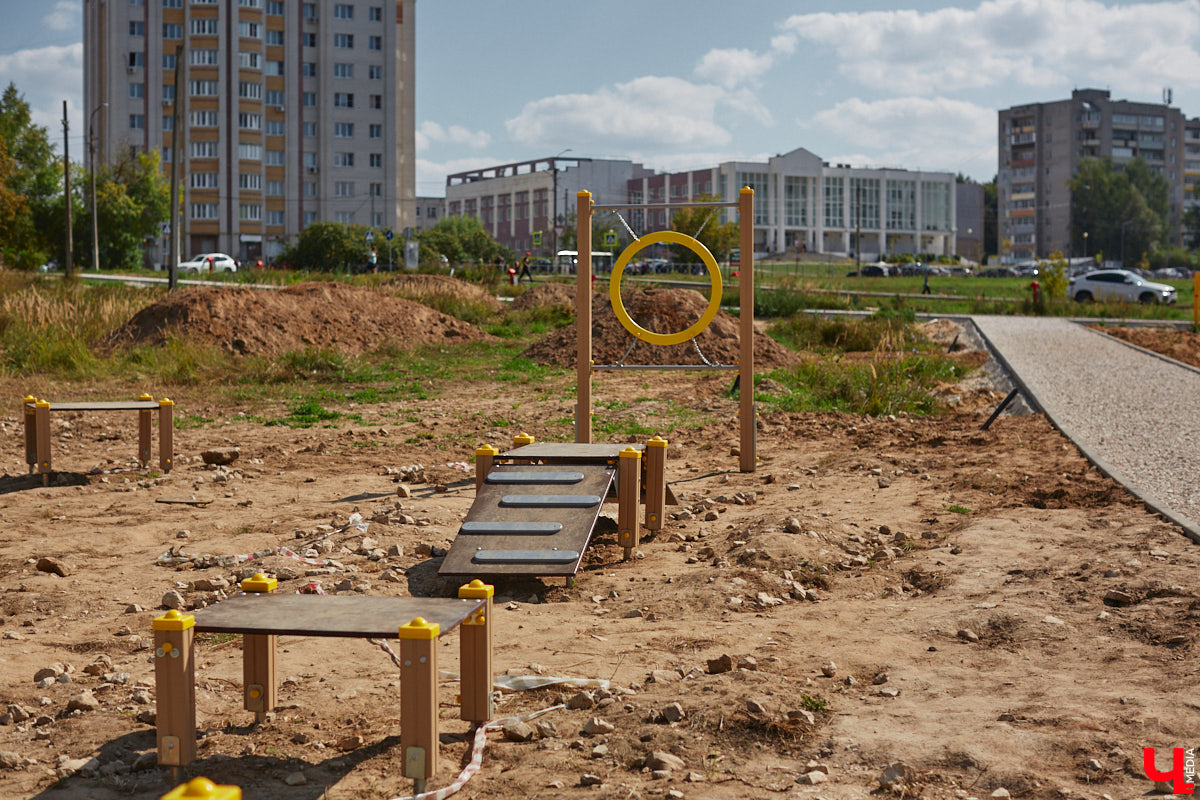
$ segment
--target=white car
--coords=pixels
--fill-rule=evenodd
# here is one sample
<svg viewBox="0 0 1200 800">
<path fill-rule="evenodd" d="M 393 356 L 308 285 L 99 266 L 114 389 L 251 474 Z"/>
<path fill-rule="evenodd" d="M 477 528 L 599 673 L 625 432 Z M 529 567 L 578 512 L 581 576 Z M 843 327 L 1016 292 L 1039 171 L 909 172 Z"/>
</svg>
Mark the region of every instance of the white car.
<svg viewBox="0 0 1200 800">
<path fill-rule="evenodd" d="M 1150 281 L 1129 270 L 1100 270 L 1069 278 L 1068 296 L 1078 302 L 1107 301 L 1175 304 L 1177 300 L 1177 293 L 1175 288 L 1169 285 Z"/>
<path fill-rule="evenodd" d="M 176 268 L 178 272 L 198 273 L 209 272 L 228 272 L 232 273 L 237 271 L 237 262 L 233 257 L 222 253 L 208 253 L 198 255 L 187 261 L 179 263 Z"/>
</svg>

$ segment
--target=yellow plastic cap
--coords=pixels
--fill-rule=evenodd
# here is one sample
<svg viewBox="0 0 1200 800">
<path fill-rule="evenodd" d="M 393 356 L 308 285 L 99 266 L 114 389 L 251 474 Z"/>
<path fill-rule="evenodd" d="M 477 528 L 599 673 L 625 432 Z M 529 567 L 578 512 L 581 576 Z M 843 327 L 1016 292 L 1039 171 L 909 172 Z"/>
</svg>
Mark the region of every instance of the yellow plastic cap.
<svg viewBox="0 0 1200 800">
<path fill-rule="evenodd" d="M 432 640 L 437 638 L 440 633 L 440 624 L 428 622 L 422 617 L 415 617 L 412 621 L 399 627 L 398 632 L 400 639 L 414 640 Z"/>
<path fill-rule="evenodd" d="M 589 198 L 592 196 L 590 191 L 586 190 L 581 190 L 577 193 L 577 197 L 582 198 L 586 197 Z"/>
<path fill-rule="evenodd" d="M 21 402 L 24 404 L 32 404 L 37 402 L 37 398 L 31 395 L 26 395 Z"/>
<path fill-rule="evenodd" d="M 51 404 L 49 401 L 43 400 L 39 400 L 34 404 L 38 408 L 49 408 Z"/>
<path fill-rule="evenodd" d="M 152 395 L 144 392 L 138 396 L 138 401 L 148 402 L 153 400 Z"/>
<path fill-rule="evenodd" d="M 666 448 L 669 441 L 657 435 L 647 441 L 647 446 L 651 447 Z"/>
<path fill-rule="evenodd" d="M 162 617 L 155 618 L 152 622 L 152 629 L 156 631 L 182 631 L 193 627 L 195 623 L 194 615 L 184 614 L 175 609 L 170 609 Z"/>
<path fill-rule="evenodd" d="M 748 186 L 744 186 L 739 192 L 739 194 L 754 194 L 754 190 Z"/>
<path fill-rule="evenodd" d="M 252 576 L 241 581 L 241 587 L 243 592 L 254 593 L 262 593 L 274 591 L 278 587 L 278 582 L 277 578 L 268 576 L 264 573 L 260 572 Z"/>
<path fill-rule="evenodd" d="M 471 582 L 460 587 L 458 591 L 458 597 L 461 599 L 486 599 L 494 596 L 494 585 L 485 584 L 481 579 L 473 579 Z"/>
<path fill-rule="evenodd" d="M 619 452 L 619 457 L 624 459 L 627 458 L 641 458 L 641 452 L 631 446 L 629 446 Z"/>
<path fill-rule="evenodd" d="M 197 777 L 162 796 L 161 800 L 241 800 L 242 796 L 241 787 L 215 784 L 210 780 L 203 777 Z"/>
<path fill-rule="evenodd" d="M 173 401 L 167 398 L 159 399 L 159 406 L 172 406 L 174 405 Z"/>
<path fill-rule="evenodd" d="M 485 444 L 476 449 L 475 453 L 476 457 L 489 455 L 494 456 L 499 454 L 499 449 L 491 445 Z"/>
<path fill-rule="evenodd" d="M 535 442 L 535 437 L 527 433 L 523 432 L 513 437 L 513 447 L 531 444 Z"/>
</svg>

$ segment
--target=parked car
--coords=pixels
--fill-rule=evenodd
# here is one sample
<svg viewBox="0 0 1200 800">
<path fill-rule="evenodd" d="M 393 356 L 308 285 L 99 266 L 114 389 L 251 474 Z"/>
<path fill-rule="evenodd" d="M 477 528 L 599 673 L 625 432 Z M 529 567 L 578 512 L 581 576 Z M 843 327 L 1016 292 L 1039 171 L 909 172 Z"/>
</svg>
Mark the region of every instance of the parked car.
<svg viewBox="0 0 1200 800">
<path fill-rule="evenodd" d="M 218 272 L 237 272 L 238 263 L 233 257 L 222 253 L 208 253 L 195 256 L 190 260 L 182 262 L 177 265 L 177 271 L 189 273 Z"/>
<path fill-rule="evenodd" d="M 992 278 L 998 278 L 1017 277 L 1017 273 L 1013 269 L 1004 267 L 991 267 L 979 273 L 979 277 Z"/>
<path fill-rule="evenodd" d="M 1079 302 L 1089 302 L 1093 300 L 1175 304 L 1177 300 L 1176 288 L 1168 285 L 1147 280 L 1128 270 L 1101 270 L 1070 278 L 1068 286 L 1068 296 Z"/>
<path fill-rule="evenodd" d="M 885 265 L 873 264 L 867 264 L 862 266 L 860 271 L 851 271 L 847 273 L 847 277 L 855 277 L 859 276 L 868 277 L 887 277 L 890 273 L 890 267 Z"/>
</svg>

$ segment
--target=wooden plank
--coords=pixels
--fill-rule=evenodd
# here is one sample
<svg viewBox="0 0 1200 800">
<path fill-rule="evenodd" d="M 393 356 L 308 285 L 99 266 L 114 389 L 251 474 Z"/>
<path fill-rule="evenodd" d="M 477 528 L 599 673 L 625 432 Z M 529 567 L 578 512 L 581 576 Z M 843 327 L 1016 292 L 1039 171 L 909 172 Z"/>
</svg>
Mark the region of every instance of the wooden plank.
<svg viewBox="0 0 1200 800">
<path fill-rule="evenodd" d="M 213 502 L 212 498 L 199 499 L 195 498 L 157 498 L 154 502 L 165 504 L 183 504 L 196 507 L 205 507 Z"/>
<path fill-rule="evenodd" d="M 419 616 L 440 626 L 442 635 L 447 633 L 485 603 L 481 599 L 401 598 L 358 596 L 326 596 L 270 593 L 266 594 L 240 594 L 195 612 L 196 632 L 210 632 L 397 639 L 399 626 Z"/>
<path fill-rule="evenodd" d="M 601 508 L 599 503 L 585 508 L 503 507 L 500 500 L 513 492 L 510 486 L 483 484 L 463 523 L 481 522 L 560 523 L 563 529 L 556 535 L 475 534 L 461 530 L 438 572 L 443 576 L 481 577 L 486 576 L 525 576 L 570 577 L 576 573 L 590 539 Z M 604 498 L 613 482 L 616 469 L 604 464 L 583 464 L 578 466 L 585 478 L 578 484 L 561 486 L 545 485 L 539 487 L 539 494 L 554 495 L 592 494 Z M 480 551 L 533 551 L 550 550 L 556 547 L 561 551 L 575 551 L 579 556 L 568 563 L 510 563 L 476 564 L 472 558 Z M 525 465 L 505 465 L 494 469 L 506 471 L 544 471 L 544 467 Z"/>
<path fill-rule="evenodd" d="M 157 401 L 98 401 L 94 402 L 50 402 L 50 411 L 111 411 L 134 410 L 156 410 L 160 407 Z"/>
<path fill-rule="evenodd" d="M 614 444 L 610 443 L 594 444 L 537 442 L 501 453 L 501 458 L 539 459 L 543 460 L 578 459 L 601 461 L 608 459 L 616 460 L 621 449 L 631 446 L 638 450 L 644 450 L 645 444 Z"/>
</svg>

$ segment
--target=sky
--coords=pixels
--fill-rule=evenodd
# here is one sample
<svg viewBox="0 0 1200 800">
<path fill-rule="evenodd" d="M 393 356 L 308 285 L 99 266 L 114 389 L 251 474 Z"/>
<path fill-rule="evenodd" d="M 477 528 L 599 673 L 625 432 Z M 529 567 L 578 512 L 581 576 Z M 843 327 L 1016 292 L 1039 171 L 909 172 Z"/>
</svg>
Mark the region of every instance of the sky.
<svg viewBox="0 0 1200 800">
<path fill-rule="evenodd" d="M 1073 88 L 1109 89 L 1114 98 L 1159 103 L 1167 86 L 1184 114 L 1200 117 L 1200 0 L 1155 0 L 1119 3 L 1108 0 L 984 0 L 980 2 L 849 0 L 742 0 L 608 0 L 602 3 L 556 0 L 416 0 L 417 195 L 442 196 L 447 173 L 552 156 L 631 159 L 655 170 L 700 169 L 728 160 L 761 160 L 802 146 L 830 162 L 962 173 L 983 182 L 997 173 L 997 110 L 1015 105 L 1068 98 Z M 0 0 L 7 23 L 0 31 L 0 84 L 15 83 L 34 109 L 35 118 L 61 143 L 62 100 L 68 100 L 72 158 L 82 156 L 82 0 Z"/>
</svg>

